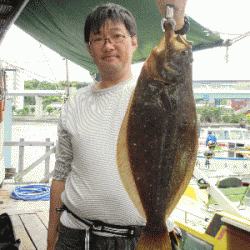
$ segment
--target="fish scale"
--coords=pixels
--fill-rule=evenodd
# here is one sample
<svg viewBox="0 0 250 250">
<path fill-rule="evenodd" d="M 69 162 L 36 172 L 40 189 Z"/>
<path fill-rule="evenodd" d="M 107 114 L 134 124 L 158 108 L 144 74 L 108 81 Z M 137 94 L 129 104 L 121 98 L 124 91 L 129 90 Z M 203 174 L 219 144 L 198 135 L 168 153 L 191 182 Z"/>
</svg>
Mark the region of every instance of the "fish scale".
<svg viewBox="0 0 250 250">
<path fill-rule="evenodd" d="M 171 20 L 166 20 L 164 25 L 165 29 L 164 36 L 158 45 L 154 48 L 144 64 L 121 127 L 118 139 L 117 156 L 119 172 L 125 188 L 138 211 L 147 221 L 145 229 L 136 246 L 136 250 L 142 250 L 172 249 L 166 224 L 166 220 L 174 209 L 189 183 L 194 169 L 198 142 L 198 131 L 195 104 L 192 88 L 192 55 L 191 44 L 182 37 L 174 33 Z"/>
</svg>

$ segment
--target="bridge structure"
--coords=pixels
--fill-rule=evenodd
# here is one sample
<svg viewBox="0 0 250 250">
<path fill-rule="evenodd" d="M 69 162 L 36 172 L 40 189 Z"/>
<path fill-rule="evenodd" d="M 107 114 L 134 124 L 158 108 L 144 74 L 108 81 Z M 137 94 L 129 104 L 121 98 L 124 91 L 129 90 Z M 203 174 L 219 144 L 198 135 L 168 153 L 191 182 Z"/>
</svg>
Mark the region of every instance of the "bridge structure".
<svg viewBox="0 0 250 250">
<path fill-rule="evenodd" d="M 236 89 L 232 88 L 232 86 L 240 81 L 220 81 L 212 82 L 198 81 L 194 81 L 193 86 L 194 96 L 196 100 L 214 101 L 216 105 L 219 104 L 221 99 L 250 99 L 250 81 L 244 81 L 244 85 L 248 85 L 248 88 Z M 42 116 L 42 98 L 45 96 L 66 96 L 66 90 L 12 90 L 7 92 L 7 97 L 22 96 L 35 96 L 36 103 L 35 116 L 38 117 Z M 77 89 L 72 87 L 69 90 L 69 95 L 73 94 Z"/>
<path fill-rule="evenodd" d="M 39 118 L 40 117 L 42 116 L 42 105 L 43 97 L 46 96 L 66 96 L 66 91 L 64 90 L 12 90 L 7 92 L 7 97 L 22 96 L 35 96 L 35 103 L 36 101 L 35 108 L 35 117 Z M 73 94 L 74 93 L 76 89 L 74 88 L 70 88 L 69 93 L 69 94 Z"/>
<path fill-rule="evenodd" d="M 46 96 L 61 96 L 65 94 L 65 90 L 10 90 L 12 91 L 8 91 L 7 94 L 9 96 L 37 96 L 41 97 Z"/>
<path fill-rule="evenodd" d="M 205 99 L 203 100 L 212 99 L 250 99 L 250 90 L 239 90 L 224 88 L 226 89 L 213 89 L 201 88 L 199 88 L 194 90 L 195 99 Z"/>
<path fill-rule="evenodd" d="M 196 88 L 193 89 L 194 93 L 195 99 L 250 99 L 250 90 L 243 90 L 221 89 Z M 61 96 L 65 95 L 65 91 L 63 90 L 12 90 L 7 92 L 7 96 L 36 96 L 40 97 L 49 96 Z"/>
<path fill-rule="evenodd" d="M 250 99 L 250 80 L 195 80 L 197 81 L 193 81 L 193 87 L 196 101 L 197 100 L 201 99 L 206 100 L 214 100 L 216 101 L 214 102 L 219 104 L 219 100 L 222 99 Z"/>
</svg>

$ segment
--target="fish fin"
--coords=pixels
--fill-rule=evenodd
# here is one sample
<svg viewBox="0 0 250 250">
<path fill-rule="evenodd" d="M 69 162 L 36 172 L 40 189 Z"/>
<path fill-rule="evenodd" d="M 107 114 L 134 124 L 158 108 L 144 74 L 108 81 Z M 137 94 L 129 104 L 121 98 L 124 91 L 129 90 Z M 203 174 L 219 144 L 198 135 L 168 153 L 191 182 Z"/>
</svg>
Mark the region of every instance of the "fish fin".
<svg viewBox="0 0 250 250">
<path fill-rule="evenodd" d="M 133 93 L 130 99 L 127 111 L 124 118 L 119 134 L 117 146 L 117 162 L 119 174 L 125 189 L 127 192 L 134 205 L 141 216 L 146 219 L 146 215 L 140 198 L 139 193 L 137 189 L 133 174 L 130 164 L 128 148 L 127 137 L 127 127 L 129 115 L 133 98 L 134 92 Z"/>
<path fill-rule="evenodd" d="M 172 250 L 171 242 L 168 231 L 160 234 L 161 235 L 155 236 L 153 237 L 146 233 L 148 232 L 144 232 L 141 236 L 136 246 L 135 250 Z"/>
</svg>

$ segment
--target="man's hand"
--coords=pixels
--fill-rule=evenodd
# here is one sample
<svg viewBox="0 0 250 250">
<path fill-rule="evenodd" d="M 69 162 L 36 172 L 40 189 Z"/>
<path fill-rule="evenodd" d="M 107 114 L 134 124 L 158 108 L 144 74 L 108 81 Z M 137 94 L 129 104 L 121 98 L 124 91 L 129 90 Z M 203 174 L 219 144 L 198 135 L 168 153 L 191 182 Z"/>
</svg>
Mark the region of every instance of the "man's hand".
<svg viewBox="0 0 250 250">
<path fill-rule="evenodd" d="M 182 28 L 184 24 L 184 19 L 185 11 L 187 0 L 156 0 L 157 4 L 158 7 L 163 17 L 164 15 L 165 17 L 166 4 L 170 4 L 174 6 L 174 18 L 176 22 L 176 25 L 175 30 L 178 30 Z"/>
<path fill-rule="evenodd" d="M 50 203 L 49 222 L 48 232 L 47 243 L 47 250 L 54 250 L 56 243 L 58 235 L 57 229 L 60 223 L 60 218 L 61 214 L 56 212 L 56 208 L 61 206 L 63 204 L 61 200 L 61 195 L 62 193 L 65 189 L 65 181 L 53 180 L 52 182 L 50 196 Z"/>
</svg>

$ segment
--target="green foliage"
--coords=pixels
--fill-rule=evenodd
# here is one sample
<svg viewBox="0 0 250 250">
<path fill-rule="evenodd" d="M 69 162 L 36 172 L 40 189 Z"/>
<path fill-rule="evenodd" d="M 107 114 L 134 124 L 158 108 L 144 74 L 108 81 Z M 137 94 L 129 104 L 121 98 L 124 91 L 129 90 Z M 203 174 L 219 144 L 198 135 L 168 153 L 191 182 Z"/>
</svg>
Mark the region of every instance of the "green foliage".
<svg viewBox="0 0 250 250">
<path fill-rule="evenodd" d="M 88 83 L 83 82 L 79 82 L 78 81 L 74 82 L 69 82 L 69 86 L 72 87 L 76 87 L 77 90 L 83 87 L 89 86 L 88 85 Z M 67 85 L 66 81 L 60 81 L 59 84 L 65 88 Z"/>
<path fill-rule="evenodd" d="M 214 150 L 222 150 L 222 148 L 221 147 L 217 147 L 217 145 Z"/>
<path fill-rule="evenodd" d="M 223 122 L 226 123 L 230 123 L 230 114 L 229 113 L 225 113 L 222 117 Z"/>
<path fill-rule="evenodd" d="M 56 109 L 50 106 L 47 106 L 46 110 L 49 114 L 49 115 Z"/>
<path fill-rule="evenodd" d="M 63 101 L 61 97 L 53 96 L 47 96 L 49 97 L 45 97 L 44 96 L 43 101 L 42 103 L 47 106 L 48 105 L 52 103 L 53 102 L 62 102 Z"/>
<path fill-rule="evenodd" d="M 16 106 L 14 105 L 12 105 L 12 112 L 15 112 L 16 110 Z"/>
<path fill-rule="evenodd" d="M 38 86 L 40 82 L 38 80 L 34 79 L 33 80 L 29 80 L 24 82 L 24 89 L 27 90 L 33 90 L 37 89 L 37 85 Z"/>
<path fill-rule="evenodd" d="M 23 107 L 25 108 L 16 111 L 17 114 L 21 116 L 28 116 L 29 114 L 29 108 L 27 107 Z"/>
<path fill-rule="evenodd" d="M 24 85 L 24 89 L 27 90 L 64 90 L 67 85 L 66 81 L 61 81 L 57 83 L 52 83 L 45 81 L 40 81 L 33 79 L 34 80 L 25 81 Z M 76 89 L 77 89 L 88 86 L 88 83 L 75 81 L 76 82 L 69 82 L 69 86 L 72 87 L 76 87 Z"/>
<path fill-rule="evenodd" d="M 226 123 L 239 123 L 243 121 L 244 119 L 245 121 L 245 116 L 242 112 L 237 114 L 235 113 L 233 109 L 230 110 L 225 112 L 222 118 L 222 120 Z"/>
<path fill-rule="evenodd" d="M 35 97 L 33 96 L 25 96 L 24 99 L 24 104 L 25 106 L 30 105 L 35 105 L 36 104 L 35 99 Z"/>
<path fill-rule="evenodd" d="M 30 110 L 31 113 L 33 114 L 35 111 L 35 107 L 31 107 Z"/>
<path fill-rule="evenodd" d="M 74 88 L 75 86 L 77 90 L 83 87 L 89 86 L 87 85 L 89 84 L 82 82 L 76 82 L 73 86 Z"/>
<path fill-rule="evenodd" d="M 229 110 L 226 110 L 222 107 L 216 107 L 208 105 L 202 108 L 197 108 L 197 113 L 201 115 L 201 122 L 211 122 L 214 120 L 216 120 L 218 122 L 222 121 L 226 123 L 239 123 L 245 119 L 245 117 L 243 113 L 241 113 L 235 114 L 234 110 L 233 109 Z M 249 116 L 249 120 L 250 122 L 250 118 Z"/>
<path fill-rule="evenodd" d="M 227 100 L 225 99 L 221 99 L 220 101 L 220 105 L 227 105 Z"/>
<path fill-rule="evenodd" d="M 37 89 L 42 90 L 58 90 L 56 89 L 63 90 L 64 88 L 64 87 L 56 83 L 50 83 L 46 81 L 43 81 L 39 83 L 37 87 Z"/>
<path fill-rule="evenodd" d="M 247 114 L 245 118 L 246 118 L 246 122 L 250 124 L 250 114 Z"/>
<path fill-rule="evenodd" d="M 224 111 L 224 108 L 211 106 L 209 105 L 204 106 L 206 107 L 201 108 L 197 108 L 197 113 L 201 115 L 201 121 L 204 122 L 212 122 L 214 118 L 215 119 L 218 121 L 221 121 L 221 117 Z"/>
<path fill-rule="evenodd" d="M 25 81 L 24 85 L 24 89 L 27 90 L 64 90 L 67 85 L 65 81 L 61 81 L 58 83 L 52 83 L 45 81 L 39 81 L 35 79 L 27 81 Z M 43 97 L 43 104 L 46 106 L 42 108 L 45 109 L 47 105 L 49 105 L 53 102 L 61 102 L 63 101 L 61 97 L 53 96 Z M 35 97 L 29 96 L 25 96 L 24 99 L 24 105 L 26 106 L 31 105 L 35 105 Z M 84 82 L 79 82 L 75 81 L 77 82 L 69 82 L 70 86 L 72 87 L 76 87 L 76 89 L 87 86 L 88 84 Z"/>
<path fill-rule="evenodd" d="M 244 114 L 242 113 L 237 113 L 239 114 L 232 113 L 230 121 L 230 123 L 238 123 L 242 122 L 245 118 Z"/>
</svg>

